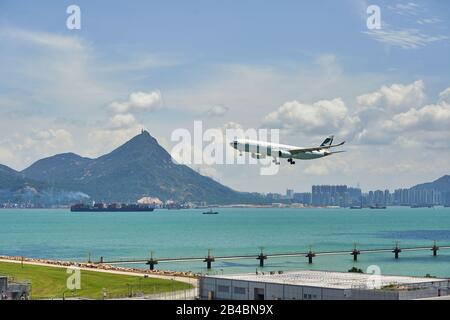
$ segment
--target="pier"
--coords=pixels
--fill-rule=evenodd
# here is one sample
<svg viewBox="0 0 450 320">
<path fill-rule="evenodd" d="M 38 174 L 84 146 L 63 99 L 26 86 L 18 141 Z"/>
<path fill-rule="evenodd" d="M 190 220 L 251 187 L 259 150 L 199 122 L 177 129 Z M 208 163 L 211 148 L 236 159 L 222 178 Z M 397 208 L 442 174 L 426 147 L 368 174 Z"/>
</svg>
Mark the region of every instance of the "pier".
<svg viewBox="0 0 450 320">
<path fill-rule="evenodd" d="M 425 246 L 407 247 L 401 248 L 398 243 L 392 248 L 359 249 L 355 246 L 352 250 L 324 251 L 320 252 L 314 252 L 311 247 L 308 252 L 292 252 L 270 253 L 264 252 L 262 248 L 259 253 L 251 254 L 214 256 L 211 249 L 208 249 L 207 255 L 202 257 L 183 257 L 161 258 L 156 259 L 152 252 L 149 258 L 141 258 L 131 259 L 133 258 L 114 259 L 108 260 L 103 257 L 97 262 L 93 262 L 96 264 L 107 264 L 111 265 L 120 264 L 147 264 L 152 271 L 155 265 L 159 263 L 198 262 L 202 262 L 206 263 L 207 270 L 212 268 L 212 262 L 218 261 L 252 259 L 259 260 L 259 266 L 264 268 L 264 261 L 270 258 L 295 257 L 307 257 L 309 265 L 313 263 L 313 258 L 324 256 L 352 255 L 354 262 L 358 261 L 358 256 L 367 254 L 386 253 L 394 253 L 394 258 L 399 260 L 401 252 L 428 251 L 432 251 L 432 256 L 436 258 L 438 250 L 450 249 L 450 245 L 438 246 L 435 241 L 434 244 L 429 246 Z"/>
</svg>

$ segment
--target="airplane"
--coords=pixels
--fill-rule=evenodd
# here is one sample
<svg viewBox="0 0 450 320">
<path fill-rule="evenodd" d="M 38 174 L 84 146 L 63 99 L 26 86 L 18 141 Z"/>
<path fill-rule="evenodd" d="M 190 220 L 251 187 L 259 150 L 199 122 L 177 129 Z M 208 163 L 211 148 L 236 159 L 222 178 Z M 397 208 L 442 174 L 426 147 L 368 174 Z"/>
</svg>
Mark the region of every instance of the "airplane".
<svg viewBox="0 0 450 320">
<path fill-rule="evenodd" d="M 267 157 L 265 156 L 270 156 L 274 158 L 273 162 L 278 165 L 280 164 L 277 158 L 287 158 L 289 163 L 292 165 L 296 164 L 294 159 L 307 160 L 321 158 L 346 151 L 330 151 L 331 148 L 342 146 L 346 141 L 333 145 L 334 136 L 330 136 L 325 139 L 320 146 L 314 147 L 302 147 L 287 145 L 272 143 L 263 141 L 244 139 L 237 139 L 230 143 L 231 147 L 239 151 L 239 154 L 242 155 L 242 152 L 246 152 L 251 153 L 251 156 L 256 159 L 262 159 Z"/>
</svg>

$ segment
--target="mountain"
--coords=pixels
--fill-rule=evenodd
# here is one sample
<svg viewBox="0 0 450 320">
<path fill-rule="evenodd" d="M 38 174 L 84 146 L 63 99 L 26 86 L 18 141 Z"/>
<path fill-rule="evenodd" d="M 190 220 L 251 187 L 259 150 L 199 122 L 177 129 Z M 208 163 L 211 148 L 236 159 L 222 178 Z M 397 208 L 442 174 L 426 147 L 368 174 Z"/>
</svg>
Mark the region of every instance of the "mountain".
<svg viewBox="0 0 450 320">
<path fill-rule="evenodd" d="M 27 186 L 38 187 L 42 187 L 44 184 L 41 182 L 34 181 L 26 178 L 23 174 L 11 168 L 4 165 L 0 165 L 0 190 L 4 190 L 15 191 L 19 189 Z"/>
<path fill-rule="evenodd" d="M 216 204 L 235 203 L 253 203 L 262 201 L 260 197 L 250 193 L 237 192 L 221 184 L 210 178 L 201 175 L 187 166 L 175 163 L 168 152 L 158 144 L 157 140 L 146 131 L 144 131 L 110 153 L 95 159 L 84 158 L 72 153 L 61 154 L 40 160 L 21 172 L 26 177 L 41 181 L 55 188 L 80 191 L 90 196 L 92 200 L 110 202 L 134 202 L 145 196 L 157 197 L 162 200 L 189 201 L 205 201 Z"/>
<path fill-rule="evenodd" d="M 450 192 L 450 175 L 446 175 L 432 182 L 420 184 L 413 187 L 410 189 L 421 190 L 436 190 L 442 192 Z"/>
<path fill-rule="evenodd" d="M 87 195 L 80 192 L 69 191 L 64 189 L 56 188 L 44 182 L 27 177 L 22 173 L 16 171 L 4 165 L 0 165 L 0 203 L 16 203 L 27 204 L 31 203 L 37 205 L 45 205 L 64 204 L 73 201 L 79 201 L 88 198 Z"/>
</svg>

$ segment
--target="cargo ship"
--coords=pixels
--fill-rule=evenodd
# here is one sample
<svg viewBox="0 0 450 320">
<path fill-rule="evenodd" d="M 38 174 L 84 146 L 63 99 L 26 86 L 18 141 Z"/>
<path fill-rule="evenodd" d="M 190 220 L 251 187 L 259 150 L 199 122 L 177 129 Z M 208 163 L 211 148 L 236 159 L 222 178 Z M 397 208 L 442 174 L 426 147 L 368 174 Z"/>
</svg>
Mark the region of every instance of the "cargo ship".
<svg viewBox="0 0 450 320">
<path fill-rule="evenodd" d="M 154 207 L 150 205 L 140 204 L 117 204 L 113 203 L 113 204 L 96 203 L 92 205 L 84 204 L 76 204 L 71 206 L 70 209 L 71 212 L 150 212 L 154 211 Z"/>
</svg>

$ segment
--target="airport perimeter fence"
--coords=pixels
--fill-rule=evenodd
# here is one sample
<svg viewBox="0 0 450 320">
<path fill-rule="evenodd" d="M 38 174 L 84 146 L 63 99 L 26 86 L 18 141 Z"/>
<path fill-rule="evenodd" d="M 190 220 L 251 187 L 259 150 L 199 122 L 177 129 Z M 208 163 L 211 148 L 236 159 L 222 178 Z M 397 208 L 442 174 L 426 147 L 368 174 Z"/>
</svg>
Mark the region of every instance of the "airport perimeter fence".
<svg viewBox="0 0 450 320">
<path fill-rule="evenodd" d="M 120 299 L 141 300 L 196 300 L 199 296 L 199 291 L 197 287 L 191 289 L 168 291 L 151 294 L 138 291 L 131 291 L 127 294 L 116 295 L 112 294 L 106 294 L 105 299 L 110 300 Z"/>
</svg>

